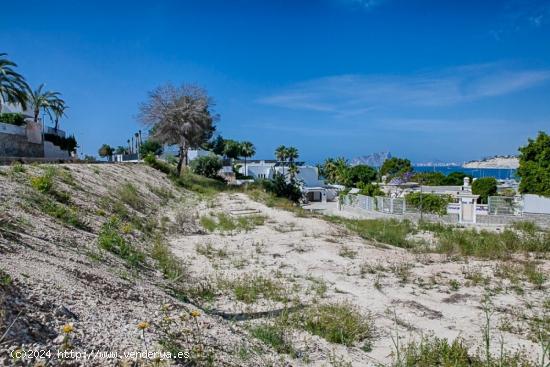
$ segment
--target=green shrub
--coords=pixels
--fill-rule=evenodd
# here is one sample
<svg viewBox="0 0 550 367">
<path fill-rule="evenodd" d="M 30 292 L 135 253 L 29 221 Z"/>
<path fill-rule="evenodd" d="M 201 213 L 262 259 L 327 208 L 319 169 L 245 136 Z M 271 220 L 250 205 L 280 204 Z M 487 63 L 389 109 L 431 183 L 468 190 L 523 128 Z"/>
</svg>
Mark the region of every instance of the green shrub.
<svg viewBox="0 0 550 367">
<path fill-rule="evenodd" d="M 528 144 L 520 148 L 519 167 L 516 174 L 521 178 L 519 186 L 519 192 L 534 194 L 550 197 L 550 137 L 547 133 L 540 131 L 535 139 L 529 139 Z"/>
<path fill-rule="evenodd" d="M 410 160 L 394 157 L 385 160 L 380 168 L 379 175 L 380 177 L 387 176 L 388 180 L 395 177 L 400 177 L 407 173 L 412 172 L 413 170 Z"/>
<path fill-rule="evenodd" d="M 51 175 L 47 175 L 31 177 L 30 182 L 32 187 L 40 192 L 48 194 L 49 193 L 53 190 L 54 184 Z"/>
<path fill-rule="evenodd" d="M 231 289 L 236 299 L 245 303 L 250 304 L 254 303 L 262 297 L 270 300 L 282 302 L 288 301 L 285 288 L 281 283 L 270 279 L 260 275 L 247 275 L 240 278 L 232 280 L 224 280 L 219 282 L 221 287 Z"/>
<path fill-rule="evenodd" d="M 534 235 L 537 231 L 541 231 L 541 230 L 534 222 L 526 221 L 517 221 L 519 222 L 515 222 L 512 224 L 512 228 L 530 235 Z"/>
<path fill-rule="evenodd" d="M 488 197 L 496 195 L 497 191 L 497 182 L 495 178 L 491 177 L 486 177 L 484 178 L 479 178 L 473 181 L 472 186 L 472 193 L 479 196 L 479 201 L 482 203 L 488 203 Z"/>
<path fill-rule="evenodd" d="M 475 229 L 463 229 L 441 226 L 436 234 L 437 240 L 436 251 L 444 253 L 495 259 L 504 258 L 509 258 L 514 252 L 550 252 L 550 233 L 535 233 L 531 235 L 526 234 L 520 235 L 513 231 L 508 229 L 501 232 L 495 232 L 483 230 L 479 231 Z"/>
<path fill-rule="evenodd" d="M 356 165 L 347 169 L 346 179 L 345 185 L 347 186 L 356 187 L 360 184 L 366 185 L 371 183 L 377 179 L 378 173 L 374 168 L 367 165 Z"/>
<path fill-rule="evenodd" d="M 54 178 L 58 173 L 56 168 L 52 167 L 47 167 L 46 171 L 43 175 L 31 177 L 30 180 L 31 187 L 40 192 L 49 195 L 59 202 L 64 203 L 69 203 L 70 198 L 68 193 L 57 190 L 55 186 Z"/>
<path fill-rule="evenodd" d="M 74 151 L 77 146 L 77 142 L 74 136 L 72 135 L 68 137 L 63 137 L 55 134 L 51 134 L 47 133 L 45 134 L 44 135 L 44 141 L 46 141 L 50 142 L 56 146 L 57 146 L 62 150 L 69 152 L 70 152 Z"/>
<path fill-rule="evenodd" d="M 24 173 L 26 170 L 24 166 L 21 162 L 12 162 L 11 165 L 11 172 L 14 173 Z"/>
<path fill-rule="evenodd" d="M 295 213 L 298 216 L 304 217 L 311 214 L 305 210 L 294 202 L 286 198 L 282 197 L 278 197 L 274 194 L 265 190 L 263 186 L 262 182 L 253 182 L 255 183 L 250 183 L 244 186 L 244 192 L 253 200 L 264 204 L 269 207 L 273 207 Z"/>
<path fill-rule="evenodd" d="M 294 179 L 287 180 L 282 174 L 275 174 L 272 180 L 261 180 L 260 184 L 266 191 L 271 193 L 278 197 L 281 197 L 297 203 L 302 197 L 302 193 L 298 184 Z"/>
<path fill-rule="evenodd" d="M 154 242 L 151 251 L 151 257 L 157 261 L 161 271 L 166 279 L 173 280 L 180 280 L 182 276 L 186 274 L 185 270 L 182 266 L 180 261 L 170 250 L 169 246 L 161 239 L 157 238 Z"/>
<path fill-rule="evenodd" d="M 381 196 L 385 196 L 385 192 L 380 189 L 379 185 L 370 183 L 365 184 L 363 183 L 359 183 L 357 187 L 358 187 L 360 191 L 359 194 L 372 197 Z"/>
<path fill-rule="evenodd" d="M 83 221 L 75 210 L 66 206 L 66 205 L 58 203 L 54 201 L 48 197 L 42 195 L 39 197 L 35 197 L 34 200 L 37 204 L 40 210 L 45 213 L 53 217 L 58 219 L 67 224 L 83 230 L 89 230 L 89 227 L 85 221 Z"/>
<path fill-rule="evenodd" d="M 161 155 L 163 151 L 163 148 L 161 144 L 157 142 L 150 139 L 148 139 L 140 145 L 139 150 L 141 156 L 146 156 L 150 154 L 157 155 Z"/>
<path fill-rule="evenodd" d="M 0 286 L 8 286 L 12 284 L 13 280 L 11 276 L 2 270 L 0 268 Z"/>
<path fill-rule="evenodd" d="M 425 367 L 442 366 L 465 367 L 528 367 L 535 366 L 524 355 L 517 353 L 512 355 L 504 353 L 501 356 L 487 359 L 487 358 L 476 353 L 471 353 L 468 348 L 461 339 L 456 339 L 451 343 L 446 339 L 435 338 L 424 338 L 419 342 L 411 342 L 403 348 L 396 354 L 399 360 L 395 361 L 392 365 L 394 367 Z"/>
<path fill-rule="evenodd" d="M 153 168 L 158 170 L 168 175 L 175 174 L 175 167 L 172 165 L 168 163 L 158 160 L 153 153 L 149 153 L 144 157 L 144 161 L 145 163 Z"/>
<path fill-rule="evenodd" d="M 446 176 L 442 173 L 438 172 L 419 172 L 414 174 L 413 180 L 423 185 L 432 186 L 462 186 L 464 182 L 464 178 L 468 177 L 472 180 L 471 176 L 467 175 L 463 172 L 453 172 Z"/>
<path fill-rule="evenodd" d="M 20 113 L 0 113 L 0 122 L 3 123 L 19 126 L 21 126 L 25 124 L 24 116 Z"/>
<path fill-rule="evenodd" d="M 218 176 L 218 172 L 222 169 L 222 161 L 217 155 L 212 154 L 207 156 L 199 157 L 190 162 L 190 166 L 191 170 L 196 174 L 204 176 L 210 178 L 214 178 Z"/>
<path fill-rule="evenodd" d="M 447 206 L 451 199 L 450 195 L 440 195 L 428 193 L 413 192 L 405 195 L 406 205 L 412 207 L 413 207 L 424 212 L 437 214 L 441 216 L 447 214 Z"/>
<path fill-rule="evenodd" d="M 228 188 L 224 181 L 205 177 L 205 176 L 198 175 L 188 171 L 184 171 L 180 176 L 173 176 L 173 180 L 177 185 L 194 192 L 208 196 L 213 196 L 219 193 L 228 189 Z"/>
<path fill-rule="evenodd" d="M 370 219 L 364 220 L 350 219 L 334 216 L 327 216 L 326 219 L 332 222 L 344 225 L 347 229 L 356 233 L 363 238 L 399 247 L 408 248 L 412 248 L 415 244 L 407 238 L 408 235 L 415 232 L 415 226 L 410 221 L 406 220 L 401 221 L 394 219 Z"/>
<path fill-rule="evenodd" d="M 129 206 L 135 210 L 142 212 L 146 207 L 146 203 L 140 194 L 137 188 L 131 183 L 127 182 L 121 186 L 117 189 L 116 195 L 121 201 Z"/>
<path fill-rule="evenodd" d="M 330 342 L 351 346 L 361 341 L 374 337 L 374 322 L 370 316 L 362 313 L 357 307 L 349 303 L 334 303 L 328 304 L 316 305 L 305 311 L 295 315 L 297 323 L 300 327 L 314 335 L 320 336 Z"/>
<path fill-rule="evenodd" d="M 278 353 L 290 354 L 294 354 L 295 351 L 291 343 L 286 336 L 287 330 L 283 325 L 275 323 L 276 324 L 269 324 L 265 323 L 250 327 L 250 332 L 252 336 L 260 340 L 274 349 Z"/>
<path fill-rule="evenodd" d="M 99 247 L 110 252 L 115 254 L 127 262 L 130 266 L 135 267 L 144 262 L 144 254 L 138 250 L 134 249 L 120 233 L 120 221 L 115 217 L 112 218 L 103 224 L 98 235 L 98 243 Z"/>
</svg>

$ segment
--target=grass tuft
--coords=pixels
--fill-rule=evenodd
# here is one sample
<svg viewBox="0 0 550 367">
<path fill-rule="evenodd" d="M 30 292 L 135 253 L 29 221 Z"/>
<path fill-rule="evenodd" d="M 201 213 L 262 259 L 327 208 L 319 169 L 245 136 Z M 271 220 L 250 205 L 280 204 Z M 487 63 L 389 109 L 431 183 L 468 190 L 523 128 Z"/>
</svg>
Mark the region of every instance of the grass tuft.
<svg viewBox="0 0 550 367">
<path fill-rule="evenodd" d="M 218 231 L 223 233 L 226 232 L 238 232 L 243 231 L 248 232 L 256 227 L 264 224 L 266 217 L 262 215 L 253 215 L 234 218 L 227 214 L 222 212 L 212 215 L 200 217 L 200 225 L 209 232 L 213 232 Z"/>
<path fill-rule="evenodd" d="M 328 304 L 317 305 L 297 315 L 300 327 L 312 334 L 320 336 L 330 342 L 351 346 L 359 342 L 370 339 L 374 336 L 374 322 L 370 315 L 364 314 L 355 306 L 350 303 L 334 303 Z"/>
<path fill-rule="evenodd" d="M 112 253 L 115 254 L 124 260 L 132 267 L 136 267 L 140 265 L 144 262 L 145 258 L 144 254 L 131 246 L 125 238 L 120 234 L 120 221 L 115 217 L 111 217 L 101 228 L 98 237 L 98 243 L 99 247 Z"/>
<path fill-rule="evenodd" d="M 144 199 L 141 195 L 138 189 L 131 183 L 127 182 L 118 188 L 116 195 L 121 201 L 129 206 L 135 210 L 141 212 L 143 212 L 146 207 L 146 203 Z"/>
</svg>

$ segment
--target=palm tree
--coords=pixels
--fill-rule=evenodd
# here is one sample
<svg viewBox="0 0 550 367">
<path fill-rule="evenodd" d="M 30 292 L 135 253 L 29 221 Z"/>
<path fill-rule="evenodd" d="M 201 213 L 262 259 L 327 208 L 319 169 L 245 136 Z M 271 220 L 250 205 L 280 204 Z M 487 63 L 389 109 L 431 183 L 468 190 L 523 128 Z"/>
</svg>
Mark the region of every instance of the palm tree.
<svg viewBox="0 0 550 367">
<path fill-rule="evenodd" d="M 342 157 L 338 157 L 334 162 L 336 167 L 335 174 L 335 179 L 336 183 L 343 185 L 346 185 L 347 180 L 349 172 L 348 160 Z"/>
<path fill-rule="evenodd" d="M 59 128 L 59 119 L 66 115 L 64 111 L 70 107 L 66 106 L 64 101 L 60 99 L 57 99 L 53 104 L 50 109 L 54 116 L 54 128 L 56 132 Z"/>
<path fill-rule="evenodd" d="M 284 175 L 284 171 L 285 163 L 287 156 L 287 148 L 283 145 L 282 145 L 275 149 L 275 155 L 276 159 L 280 162 L 282 162 L 283 171 L 283 175 Z"/>
<path fill-rule="evenodd" d="M 244 172 L 246 176 L 247 174 L 247 158 L 252 157 L 256 153 L 255 148 L 255 147 L 252 142 L 247 141 L 245 141 L 241 143 L 241 155 L 244 159 Z"/>
<path fill-rule="evenodd" d="M 26 91 L 28 90 L 28 86 L 23 76 L 16 72 L 14 69 L 18 65 L 6 58 L 5 59 L 6 53 L 0 53 L 0 111 L 1 113 L 4 102 L 19 103 L 23 109 L 26 109 Z"/>
<path fill-rule="evenodd" d="M 298 160 L 299 154 L 298 149 L 294 147 L 288 147 L 286 151 L 286 157 L 288 160 L 290 164 L 294 163 L 297 158 Z"/>
<path fill-rule="evenodd" d="M 43 90 L 45 84 L 41 84 L 38 88 L 33 91 L 29 89 L 28 97 L 28 101 L 33 110 L 33 118 L 34 122 L 38 122 L 40 110 L 47 111 L 49 115 L 56 107 L 54 106 L 64 105 L 64 101 L 60 98 L 61 94 L 59 92 L 47 91 Z"/>
<path fill-rule="evenodd" d="M 299 172 L 298 166 L 296 164 L 292 163 L 290 163 L 289 166 L 289 174 L 291 182 L 294 181 L 296 174 L 300 173 Z"/>
</svg>

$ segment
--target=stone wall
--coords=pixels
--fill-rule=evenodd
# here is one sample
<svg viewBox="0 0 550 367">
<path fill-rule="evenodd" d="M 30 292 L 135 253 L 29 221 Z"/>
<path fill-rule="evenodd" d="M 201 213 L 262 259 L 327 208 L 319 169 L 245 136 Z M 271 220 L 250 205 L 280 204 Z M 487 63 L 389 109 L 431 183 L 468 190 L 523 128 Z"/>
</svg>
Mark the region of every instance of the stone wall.
<svg viewBox="0 0 550 367">
<path fill-rule="evenodd" d="M 70 158 L 70 156 L 68 152 L 60 149 L 59 147 L 48 141 L 44 141 L 44 158 L 57 159 L 66 159 Z"/>
<path fill-rule="evenodd" d="M 347 205 L 345 204 L 341 206 L 342 210 L 361 215 L 367 218 L 376 219 L 380 218 L 387 219 L 394 219 L 401 220 L 406 219 L 414 222 L 418 222 L 421 218 L 420 213 L 416 213 L 394 214 L 385 213 L 374 210 L 368 210 L 352 205 Z M 448 214 L 441 216 L 425 213 L 421 216 L 424 221 L 441 223 L 458 223 L 459 219 L 458 214 Z"/>
<path fill-rule="evenodd" d="M 44 157 L 44 152 L 43 145 L 29 142 L 26 135 L 12 134 L 8 134 L 0 132 L 0 156 L 15 157 Z"/>
<path fill-rule="evenodd" d="M 544 214 L 532 214 L 524 213 L 523 215 L 519 215 L 515 216 L 511 215 L 499 215 L 477 216 L 477 224 L 490 225 L 507 225 L 511 224 L 515 222 L 523 222 L 525 221 L 532 222 L 543 228 L 550 228 L 550 215 Z"/>
</svg>

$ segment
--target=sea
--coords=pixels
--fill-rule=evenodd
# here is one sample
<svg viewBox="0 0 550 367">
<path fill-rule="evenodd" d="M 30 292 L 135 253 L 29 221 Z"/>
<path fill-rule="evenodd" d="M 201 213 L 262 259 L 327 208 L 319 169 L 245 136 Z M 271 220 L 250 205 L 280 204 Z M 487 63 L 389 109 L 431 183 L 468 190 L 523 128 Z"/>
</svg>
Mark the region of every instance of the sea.
<svg viewBox="0 0 550 367">
<path fill-rule="evenodd" d="M 516 173 L 516 169 L 494 168 L 464 168 L 461 166 L 415 166 L 413 171 L 420 172 L 438 172 L 442 173 L 446 175 L 453 172 L 463 172 L 470 175 L 474 178 L 493 177 L 500 180 L 518 180 Z"/>
</svg>

